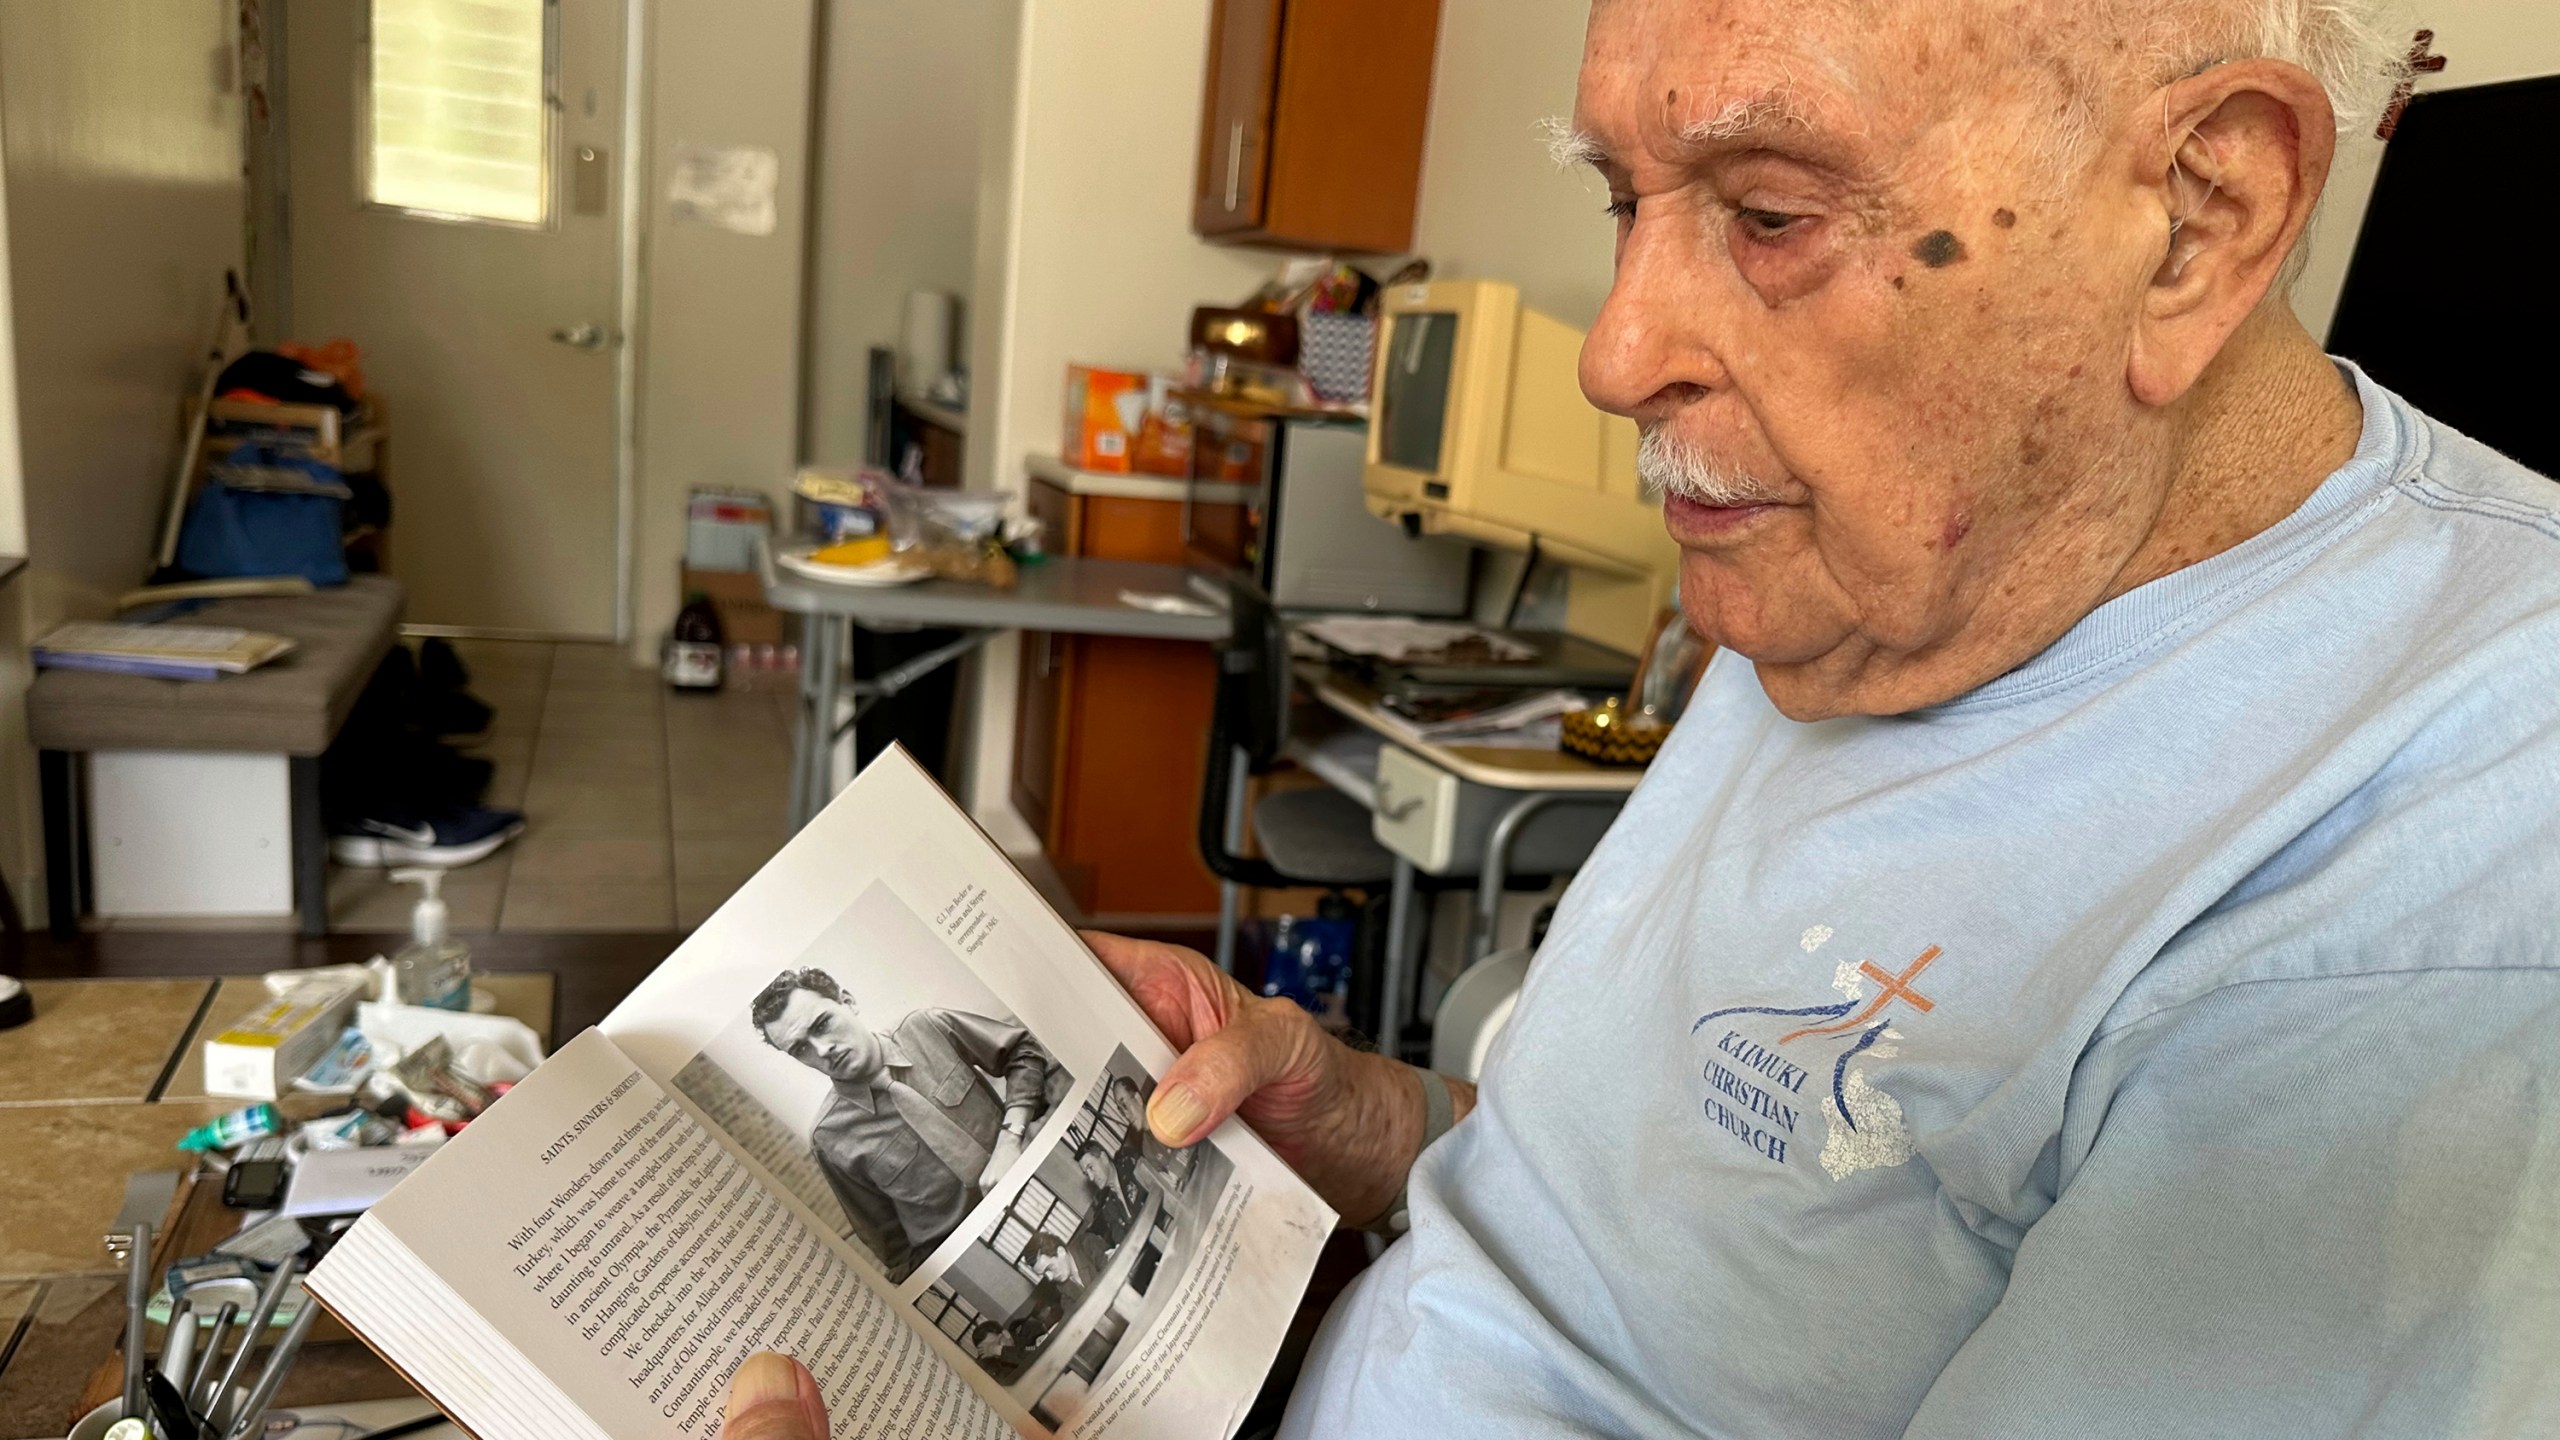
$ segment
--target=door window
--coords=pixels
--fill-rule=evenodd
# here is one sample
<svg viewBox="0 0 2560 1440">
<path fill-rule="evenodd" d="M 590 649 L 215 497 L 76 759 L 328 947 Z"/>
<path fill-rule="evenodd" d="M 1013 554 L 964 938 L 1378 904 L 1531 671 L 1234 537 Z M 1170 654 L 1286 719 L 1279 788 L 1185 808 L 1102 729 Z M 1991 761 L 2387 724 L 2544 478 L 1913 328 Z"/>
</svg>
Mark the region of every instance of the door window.
<svg viewBox="0 0 2560 1440">
<path fill-rule="evenodd" d="M 540 226 L 551 219 L 549 0 L 368 0 L 370 23 L 362 110 L 366 117 L 364 195 L 371 204 L 442 218 Z"/>
</svg>

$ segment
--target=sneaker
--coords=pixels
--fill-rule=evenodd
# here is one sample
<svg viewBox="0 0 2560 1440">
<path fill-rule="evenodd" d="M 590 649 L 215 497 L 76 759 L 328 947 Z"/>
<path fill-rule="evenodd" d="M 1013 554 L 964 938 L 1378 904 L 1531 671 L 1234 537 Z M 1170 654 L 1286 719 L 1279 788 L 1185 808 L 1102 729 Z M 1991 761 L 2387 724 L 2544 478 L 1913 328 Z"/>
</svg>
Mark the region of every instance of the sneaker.
<svg viewBox="0 0 2560 1440">
<path fill-rule="evenodd" d="M 453 743 L 470 743 L 486 737 L 494 719 L 494 710 L 490 705 L 464 692 L 456 690 L 422 696 L 415 709 L 415 723 L 422 732 Z"/>
<path fill-rule="evenodd" d="M 410 865 L 456 867 L 471 864 L 494 853 L 525 830 L 524 816 L 518 811 L 475 807 L 429 821 L 360 820 L 346 826 L 331 841 L 331 855 L 342 865 L 367 868 Z"/>
</svg>

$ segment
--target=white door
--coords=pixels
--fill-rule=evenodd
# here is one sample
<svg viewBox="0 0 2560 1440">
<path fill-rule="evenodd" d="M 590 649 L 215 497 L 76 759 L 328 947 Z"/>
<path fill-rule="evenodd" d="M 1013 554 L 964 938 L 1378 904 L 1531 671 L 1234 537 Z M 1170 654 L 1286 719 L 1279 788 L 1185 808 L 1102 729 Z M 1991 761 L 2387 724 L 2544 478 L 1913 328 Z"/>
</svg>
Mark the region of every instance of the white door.
<svg viewBox="0 0 2560 1440">
<path fill-rule="evenodd" d="M 609 638 L 619 620 L 618 303 L 624 91 L 624 0 L 290 0 L 285 29 L 290 327 L 296 339 L 354 339 L 388 420 L 392 571 L 408 587 L 411 623 L 492 631 Z"/>
</svg>

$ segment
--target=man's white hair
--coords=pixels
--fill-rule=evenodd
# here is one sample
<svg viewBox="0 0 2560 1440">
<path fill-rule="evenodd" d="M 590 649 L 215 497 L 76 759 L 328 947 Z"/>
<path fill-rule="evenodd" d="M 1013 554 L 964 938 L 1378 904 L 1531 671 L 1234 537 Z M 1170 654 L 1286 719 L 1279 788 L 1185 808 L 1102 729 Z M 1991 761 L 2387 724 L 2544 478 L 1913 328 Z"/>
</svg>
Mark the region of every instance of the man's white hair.
<svg viewBox="0 0 2560 1440">
<path fill-rule="evenodd" d="M 2397 0 L 2169 0 L 2100 0 L 2093 16 L 2102 33 L 2129 41 L 2131 53 L 2145 57 L 2153 73 L 2139 78 L 2152 84 L 2238 60 L 2273 59 L 2299 65 L 2317 80 L 2331 100 L 2340 136 L 2372 132 L 2408 72 L 2410 35 Z M 2081 135 L 2068 133 L 2057 138 L 2068 151 Z"/>
<path fill-rule="evenodd" d="M 2410 72 L 2410 25 L 2400 0 L 2049 0 L 2058 5 L 2087 6 L 2051 61 L 2075 80 L 2075 91 L 2047 141 L 2050 155 L 2067 167 L 2096 135 L 2107 92 L 2129 78 L 2149 86 L 2239 59 L 2274 59 L 2299 65 L 2315 78 L 2330 99 L 2340 137 L 2372 132 Z M 1782 94 L 1735 100 L 1725 111 L 1693 121 L 1684 138 L 1706 141 L 1796 117 Z M 1541 122 L 1551 156 L 1561 169 L 1603 162 L 1606 158 L 1597 142 L 1560 117 Z M 2136 56 L 2146 74 L 2096 73 L 2088 42 L 2099 37 L 2124 43 L 2103 48 Z"/>
</svg>

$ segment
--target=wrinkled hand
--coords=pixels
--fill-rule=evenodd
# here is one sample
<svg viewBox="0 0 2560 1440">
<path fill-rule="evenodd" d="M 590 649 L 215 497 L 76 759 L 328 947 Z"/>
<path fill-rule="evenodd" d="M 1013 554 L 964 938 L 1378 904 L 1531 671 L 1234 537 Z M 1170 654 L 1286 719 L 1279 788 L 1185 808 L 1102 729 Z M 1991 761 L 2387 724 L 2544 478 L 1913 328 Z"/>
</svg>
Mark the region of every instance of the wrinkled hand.
<svg viewBox="0 0 2560 1440">
<path fill-rule="evenodd" d="M 1365 1224 L 1383 1213 L 1403 1188 L 1424 1128 L 1421 1085 L 1413 1069 L 1383 1056 L 1356 1051 L 1324 1032 L 1307 1012 L 1289 1000 L 1254 996 L 1198 952 L 1176 946 L 1086 931 L 1085 939 L 1181 1055 L 1156 1088 L 1148 1110 L 1150 1130 L 1166 1145 L 1195 1144 L 1232 1114 L 1239 1115 L 1352 1224 Z"/>
<path fill-rule="evenodd" d="M 979 1189 L 982 1193 L 992 1190 L 1015 1161 L 1019 1159 L 1024 1150 L 1024 1141 L 1009 1131 L 1000 1131 L 991 1149 L 989 1160 L 978 1178 Z"/>
<path fill-rule="evenodd" d="M 751 1356 L 733 1374 L 718 1440 L 829 1440 L 826 1412 L 815 1380 L 795 1358 L 765 1351 Z"/>
</svg>

